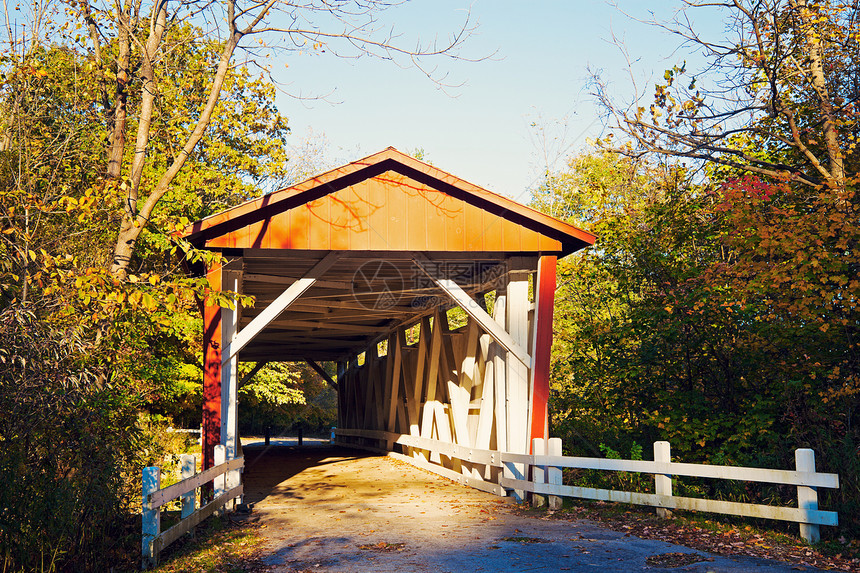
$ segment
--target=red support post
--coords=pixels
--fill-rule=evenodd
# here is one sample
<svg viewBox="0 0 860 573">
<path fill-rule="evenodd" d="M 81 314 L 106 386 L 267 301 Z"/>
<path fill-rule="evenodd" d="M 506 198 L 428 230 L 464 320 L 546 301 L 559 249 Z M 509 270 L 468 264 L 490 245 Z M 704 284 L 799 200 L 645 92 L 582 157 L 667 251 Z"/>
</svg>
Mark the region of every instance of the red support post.
<svg viewBox="0 0 860 573">
<path fill-rule="evenodd" d="M 203 384 L 203 413 L 202 468 L 206 469 L 214 466 L 214 447 L 220 443 L 221 425 L 221 307 L 212 303 L 211 298 L 207 296 L 203 303 L 203 315 L 204 321 L 203 344 L 204 375 Z M 208 271 L 207 276 L 211 290 L 220 290 L 222 286 L 222 267 Z"/>
<path fill-rule="evenodd" d="M 551 347 L 553 336 L 553 320 L 554 298 L 556 286 L 556 266 L 557 258 L 553 256 L 540 256 L 535 290 L 534 339 L 532 357 L 532 386 L 531 424 L 529 444 L 536 438 L 548 439 L 548 408 Z"/>
</svg>

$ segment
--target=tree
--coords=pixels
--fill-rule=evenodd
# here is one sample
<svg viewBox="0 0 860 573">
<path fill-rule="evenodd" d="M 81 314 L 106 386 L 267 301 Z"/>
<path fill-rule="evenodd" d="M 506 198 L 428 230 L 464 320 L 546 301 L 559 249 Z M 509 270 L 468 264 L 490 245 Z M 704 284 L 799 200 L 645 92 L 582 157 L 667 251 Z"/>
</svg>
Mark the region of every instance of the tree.
<svg viewBox="0 0 860 573">
<path fill-rule="evenodd" d="M 687 160 L 703 168 L 699 175 L 704 201 L 697 210 L 701 216 L 715 222 L 713 244 L 723 255 L 696 272 L 696 281 L 709 296 L 732 311 L 731 346 L 722 361 L 744 379 L 735 389 L 741 395 L 751 396 L 764 425 L 750 440 L 772 439 L 760 449 L 789 462 L 792 448 L 808 446 L 820 453 L 826 468 L 843 476 L 842 488 L 831 495 L 843 514 L 855 516 L 860 499 L 856 450 L 860 440 L 856 420 L 860 383 L 860 347 L 858 343 L 860 284 L 860 241 L 857 138 L 860 131 L 858 112 L 858 4 L 824 0 L 767 0 L 752 2 L 733 0 L 722 2 L 684 2 L 688 10 L 719 9 L 727 18 L 727 39 L 703 38 L 683 13 L 673 22 L 661 25 L 679 35 L 685 43 L 702 51 L 710 65 L 699 74 L 691 74 L 683 63 L 667 71 L 650 104 L 638 102 L 627 108 L 618 105 L 597 78 L 597 95 L 609 112 L 620 139 L 604 138 L 602 146 L 629 157 L 659 156 Z M 681 426 L 670 415 L 663 429 L 675 431 Z M 850 516 L 842 525 L 854 532 L 860 524 Z M 658 336 L 668 337 L 668 331 L 657 329 Z"/>
<path fill-rule="evenodd" d="M 657 83 L 651 105 L 638 101 L 626 108 L 616 103 L 599 77 L 595 77 L 597 96 L 615 122 L 614 126 L 631 139 L 633 146 L 606 144 L 621 153 L 637 156 L 647 153 L 690 158 L 769 178 L 842 193 L 857 181 L 858 154 L 857 138 L 860 134 L 858 58 L 860 37 L 856 34 L 859 5 L 829 0 L 728 0 L 722 2 L 684 1 L 686 8 L 673 22 L 658 24 L 679 36 L 686 46 L 702 51 L 708 66 L 699 74 L 691 73 L 683 64 L 666 71 L 663 83 Z M 718 10 L 725 16 L 729 33 L 726 38 L 704 38 L 693 26 L 686 10 Z"/>
<path fill-rule="evenodd" d="M 695 184 L 687 169 L 605 152 L 593 152 L 572 158 L 566 170 L 552 175 L 533 197 L 535 206 L 590 230 L 599 237 L 593 249 L 559 262 L 554 334 L 551 406 L 553 429 L 574 455 L 600 456 L 602 451 L 628 452 L 659 439 L 668 440 L 682 460 L 761 467 L 791 467 L 796 447 L 814 447 L 821 468 L 841 474 L 841 489 L 825 494 L 822 503 L 840 512 L 842 532 L 856 532 L 859 495 L 856 449 L 858 443 L 856 345 L 853 332 L 857 321 L 854 276 L 845 273 L 845 256 L 837 256 L 828 245 L 834 237 L 855 232 L 856 219 L 829 218 L 829 214 L 797 216 L 791 190 L 750 176 L 717 184 Z M 741 496 L 786 496 L 776 489 L 744 490 L 728 484 L 694 485 L 698 488 L 719 488 L 710 495 Z M 818 234 L 820 243 L 798 242 Z"/>
<path fill-rule="evenodd" d="M 9 445 L 0 450 L 0 475 L 9 484 L 0 495 L 0 559 L 5 569 L 106 570 L 132 555 L 124 532 L 129 509 L 138 497 L 134 480 L 143 466 L 161 462 L 164 452 L 148 427 L 146 411 L 174 388 L 184 365 L 194 364 L 193 346 L 199 344 L 202 329 L 195 296 L 204 289 L 201 281 L 174 273 L 182 253 L 168 236 L 171 225 L 206 215 L 242 200 L 285 161 L 286 120 L 273 108 L 273 87 L 235 66 L 226 79 L 213 125 L 187 163 L 194 169 L 176 178 L 153 224 L 141 232 L 135 265 L 125 281 L 114 281 L 106 269 L 121 200 L 100 181 L 106 132 L 98 107 L 91 97 L 98 87 L 94 77 L 80 73 L 89 63 L 73 48 L 28 42 L 3 55 L 0 86 L 0 256 L 0 442 Z M 158 115 L 153 118 L 150 157 L 155 167 L 166 162 L 176 121 L 193 113 L 194 77 L 178 74 L 168 90 L 163 91 Z M 176 67 L 191 70 L 209 61 L 209 47 L 178 43 L 169 55 Z M 227 295 L 215 299 L 230 305 Z"/>
<path fill-rule="evenodd" d="M 382 0 L 303 0 L 299 2 L 227 0 L 223 3 L 169 2 L 165 0 L 146 5 L 140 0 L 114 4 L 88 1 L 67 3 L 67 11 L 76 23 L 86 29 L 90 71 L 99 81 L 97 96 L 108 131 L 105 159 L 105 186 L 120 190 L 121 218 L 109 268 L 113 276 L 124 280 L 142 230 L 152 223 L 157 205 L 168 192 L 211 125 L 237 53 L 243 50 L 252 64 L 261 65 L 256 59 L 261 51 L 314 50 L 347 57 L 366 55 L 409 63 L 433 78 L 435 71 L 424 64 L 425 58 L 440 55 L 458 57 L 457 50 L 472 30 L 467 17 L 462 27 L 440 46 L 434 43 L 405 48 L 391 30 L 387 34 L 378 21 L 382 12 L 403 2 Z M 171 53 L 178 45 L 189 42 L 216 46 L 217 55 L 194 71 L 200 96 L 188 120 L 171 135 L 171 150 L 165 163 L 155 166 L 153 159 L 153 125 L 165 91 L 170 89 L 174 70 L 168 65 Z M 173 28 L 192 25 L 195 34 L 176 35 Z"/>
</svg>

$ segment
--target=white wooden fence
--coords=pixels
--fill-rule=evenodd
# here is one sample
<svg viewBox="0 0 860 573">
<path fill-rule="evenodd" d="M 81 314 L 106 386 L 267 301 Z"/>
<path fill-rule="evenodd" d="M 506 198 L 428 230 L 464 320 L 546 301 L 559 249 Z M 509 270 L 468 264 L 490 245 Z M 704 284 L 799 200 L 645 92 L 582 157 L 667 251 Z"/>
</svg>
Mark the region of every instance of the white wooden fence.
<svg viewBox="0 0 860 573">
<path fill-rule="evenodd" d="M 243 495 L 240 473 L 244 466 L 244 457 L 225 461 L 225 449 L 223 445 L 215 446 L 215 466 L 196 474 L 196 458 L 192 455 L 181 455 L 180 460 L 182 481 L 164 488 L 160 488 L 161 472 L 159 467 L 148 467 L 143 470 L 142 489 L 143 514 L 142 519 L 142 566 L 144 570 L 157 565 L 160 552 L 184 534 L 221 508 Z M 181 521 L 165 531 L 161 532 L 161 506 L 179 497 L 182 497 Z M 214 499 L 203 507 L 198 508 L 198 488 L 214 479 Z"/>
<path fill-rule="evenodd" d="M 193 434 L 197 436 L 197 442 L 202 445 L 203 427 L 202 425 L 198 428 L 184 429 L 169 427 L 166 430 L 167 433 L 182 433 Z"/>
<path fill-rule="evenodd" d="M 561 439 L 534 440 L 532 454 L 520 454 L 470 448 L 416 436 L 379 431 L 336 429 L 340 444 L 381 452 L 478 489 L 501 495 L 508 490 L 531 491 L 535 505 L 542 505 L 548 496 L 551 507 L 560 507 L 560 496 L 637 504 L 657 507 L 659 515 L 668 516 L 672 509 L 691 510 L 796 522 L 800 524 L 801 537 L 810 542 L 819 541 L 819 525 L 837 526 L 838 522 L 837 512 L 818 510 L 817 488 L 839 488 L 838 474 L 815 472 L 814 452 L 808 448 L 795 451 L 796 470 L 780 470 L 672 462 L 669 442 L 654 442 L 655 461 L 611 459 L 561 456 Z M 710 478 L 792 485 L 797 487 L 798 503 L 796 508 L 672 496 L 672 478 L 676 476 Z M 562 468 L 571 468 L 653 474 L 655 479 L 655 494 L 562 485 Z M 467 463 L 459 473 L 432 462 L 433 454 L 457 459 Z M 475 465 L 502 468 L 503 472 L 495 471 L 496 480 L 487 479 L 495 472 L 476 471 Z M 407 453 L 389 452 L 393 443 L 402 446 Z M 382 443 L 385 447 L 373 446 L 373 442 Z M 348 444 L 343 438 L 352 438 Z"/>
</svg>

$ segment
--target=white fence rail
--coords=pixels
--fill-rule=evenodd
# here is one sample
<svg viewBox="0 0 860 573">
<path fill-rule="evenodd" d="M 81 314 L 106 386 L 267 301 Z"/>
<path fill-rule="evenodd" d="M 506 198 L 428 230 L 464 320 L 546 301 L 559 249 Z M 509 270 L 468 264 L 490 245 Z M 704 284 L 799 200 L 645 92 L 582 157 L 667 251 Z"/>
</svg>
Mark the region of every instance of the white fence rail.
<svg viewBox="0 0 860 573">
<path fill-rule="evenodd" d="M 552 507 L 560 507 L 560 496 L 655 506 L 661 516 L 668 516 L 672 509 L 691 510 L 796 522 L 800 524 L 800 535 L 809 542 L 819 541 L 819 525 L 834 526 L 838 524 L 837 512 L 818 510 L 817 488 L 839 488 L 838 474 L 815 472 L 814 452 L 809 449 L 796 449 L 796 470 L 780 470 L 671 462 L 669 442 L 654 442 L 655 461 L 609 459 L 561 456 L 561 439 L 534 440 L 532 454 L 521 454 L 469 448 L 426 438 L 380 431 L 337 429 L 338 438 L 361 438 L 365 444 L 351 443 L 347 445 L 385 452 L 385 448 L 367 445 L 367 441 L 376 441 L 444 456 L 473 464 L 503 468 L 495 483 L 477 477 L 474 471 L 457 472 L 434 463 L 423 455 L 406 455 L 391 451 L 392 456 L 470 486 L 502 496 L 507 489 L 531 492 L 535 503 L 540 506 L 548 500 Z M 797 486 L 798 507 L 785 507 L 673 496 L 671 479 L 678 476 L 747 481 Z M 655 481 L 655 493 L 642 493 L 562 485 L 561 468 L 571 468 L 653 474 Z"/>
<path fill-rule="evenodd" d="M 243 495 L 243 486 L 241 482 L 240 473 L 244 466 L 244 457 L 225 461 L 225 449 L 223 445 L 215 446 L 215 466 L 196 474 L 196 458 L 192 455 L 184 455 L 180 457 L 182 481 L 164 488 L 160 488 L 161 472 L 159 467 L 148 467 L 143 470 L 142 489 L 143 514 L 142 519 L 142 569 L 146 570 L 157 565 L 161 551 L 221 508 Z M 181 521 L 165 531 L 161 532 L 161 507 L 172 500 L 182 497 Z M 203 507 L 198 508 L 198 488 L 214 479 L 214 499 Z"/>
</svg>

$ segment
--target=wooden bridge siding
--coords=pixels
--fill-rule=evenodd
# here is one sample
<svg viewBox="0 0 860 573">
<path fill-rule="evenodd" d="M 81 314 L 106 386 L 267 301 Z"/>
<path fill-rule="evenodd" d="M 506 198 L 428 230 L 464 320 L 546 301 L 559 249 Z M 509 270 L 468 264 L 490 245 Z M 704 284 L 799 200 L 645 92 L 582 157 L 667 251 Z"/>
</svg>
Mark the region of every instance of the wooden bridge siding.
<svg viewBox="0 0 860 573">
<path fill-rule="evenodd" d="M 353 358 L 340 373 L 339 386 L 340 428 L 379 430 L 437 439 L 468 447 L 528 453 L 532 438 L 546 436 L 549 387 L 549 348 L 552 338 L 552 311 L 556 257 L 538 258 L 535 310 L 531 310 L 528 294 L 528 274 L 535 272 L 535 258 L 511 258 L 514 269 L 506 286 L 497 291 L 496 319 L 532 354 L 533 366 L 530 370 L 501 348 L 471 317 L 465 326 L 451 330 L 445 313 L 438 309 L 421 320 L 418 340 L 407 345 L 406 334 L 415 324 L 400 325 L 388 338 L 387 356 L 377 356 L 377 344 L 367 348 L 362 366 Z M 409 449 L 406 453 L 424 458 L 474 478 L 495 479 L 498 468 L 430 455 L 423 451 Z M 352 438 L 358 445 L 363 445 L 362 438 Z"/>
<path fill-rule="evenodd" d="M 375 344 L 365 351 L 366 364 L 359 369 L 355 356 L 341 370 L 342 383 L 339 395 L 339 426 L 346 428 L 393 431 L 434 438 L 469 447 L 493 448 L 527 454 L 533 437 L 546 437 L 549 364 L 549 352 L 552 336 L 552 309 L 555 280 L 555 257 L 509 257 L 506 283 L 498 285 L 494 318 L 532 356 L 532 368 L 528 368 L 501 347 L 470 318 L 466 327 L 449 331 L 446 315 L 436 308 L 431 328 L 429 316 L 421 320 L 420 340 L 412 345 L 407 345 L 404 325 L 396 329 L 387 337 L 391 356 L 400 358 L 397 371 L 386 356 L 378 357 Z M 236 367 L 229 361 L 221 367 L 222 349 L 229 341 L 223 326 L 237 323 L 232 311 L 211 305 L 204 304 L 205 346 L 204 423 L 205 428 L 204 467 L 208 467 L 217 435 L 226 446 L 235 432 Z M 230 268 L 241 266 L 242 260 L 236 259 L 223 268 L 209 272 L 212 287 L 241 290 L 241 272 Z M 529 274 L 534 274 L 537 299 L 532 311 L 528 285 Z M 485 469 L 466 465 L 465 472 L 483 476 Z M 459 461 L 453 461 L 458 472 L 463 468 Z"/>
<path fill-rule="evenodd" d="M 220 435 L 221 413 L 221 309 L 207 298 L 201 303 L 204 320 L 204 354 L 203 358 L 204 364 L 203 404 L 202 421 L 203 429 L 202 436 L 202 458 L 203 468 L 209 468 L 214 466 L 214 447 L 219 444 Z M 221 267 L 207 272 L 207 278 L 212 289 L 216 291 L 221 289 Z"/>
<path fill-rule="evenodd" d="M 533 341 L 529 349 L 533 360 L 532 373 L 532 396 L 529 401 L 533 404 L 533 412 L 530 423 L 531 427 L 529 444 L 533 438 L 549 439 L 547 407 L 550 389 L 549 383 L 552 336 L 554 297 L 556 286 L 556 257 L 546 256 L 540 258 L 534 287 L 536 303 L 533 319 Z"/>
<path fill-rule="evenodd" d="M 259 248 L 276 249 L 347 250 L 463 251 L 476 252 L 560 252 L 562 247 L 559 241 L 395 173 L 386 173 L 263 220 L 208 240 L 205 245 L 210 248 Z"/>
</svg>

